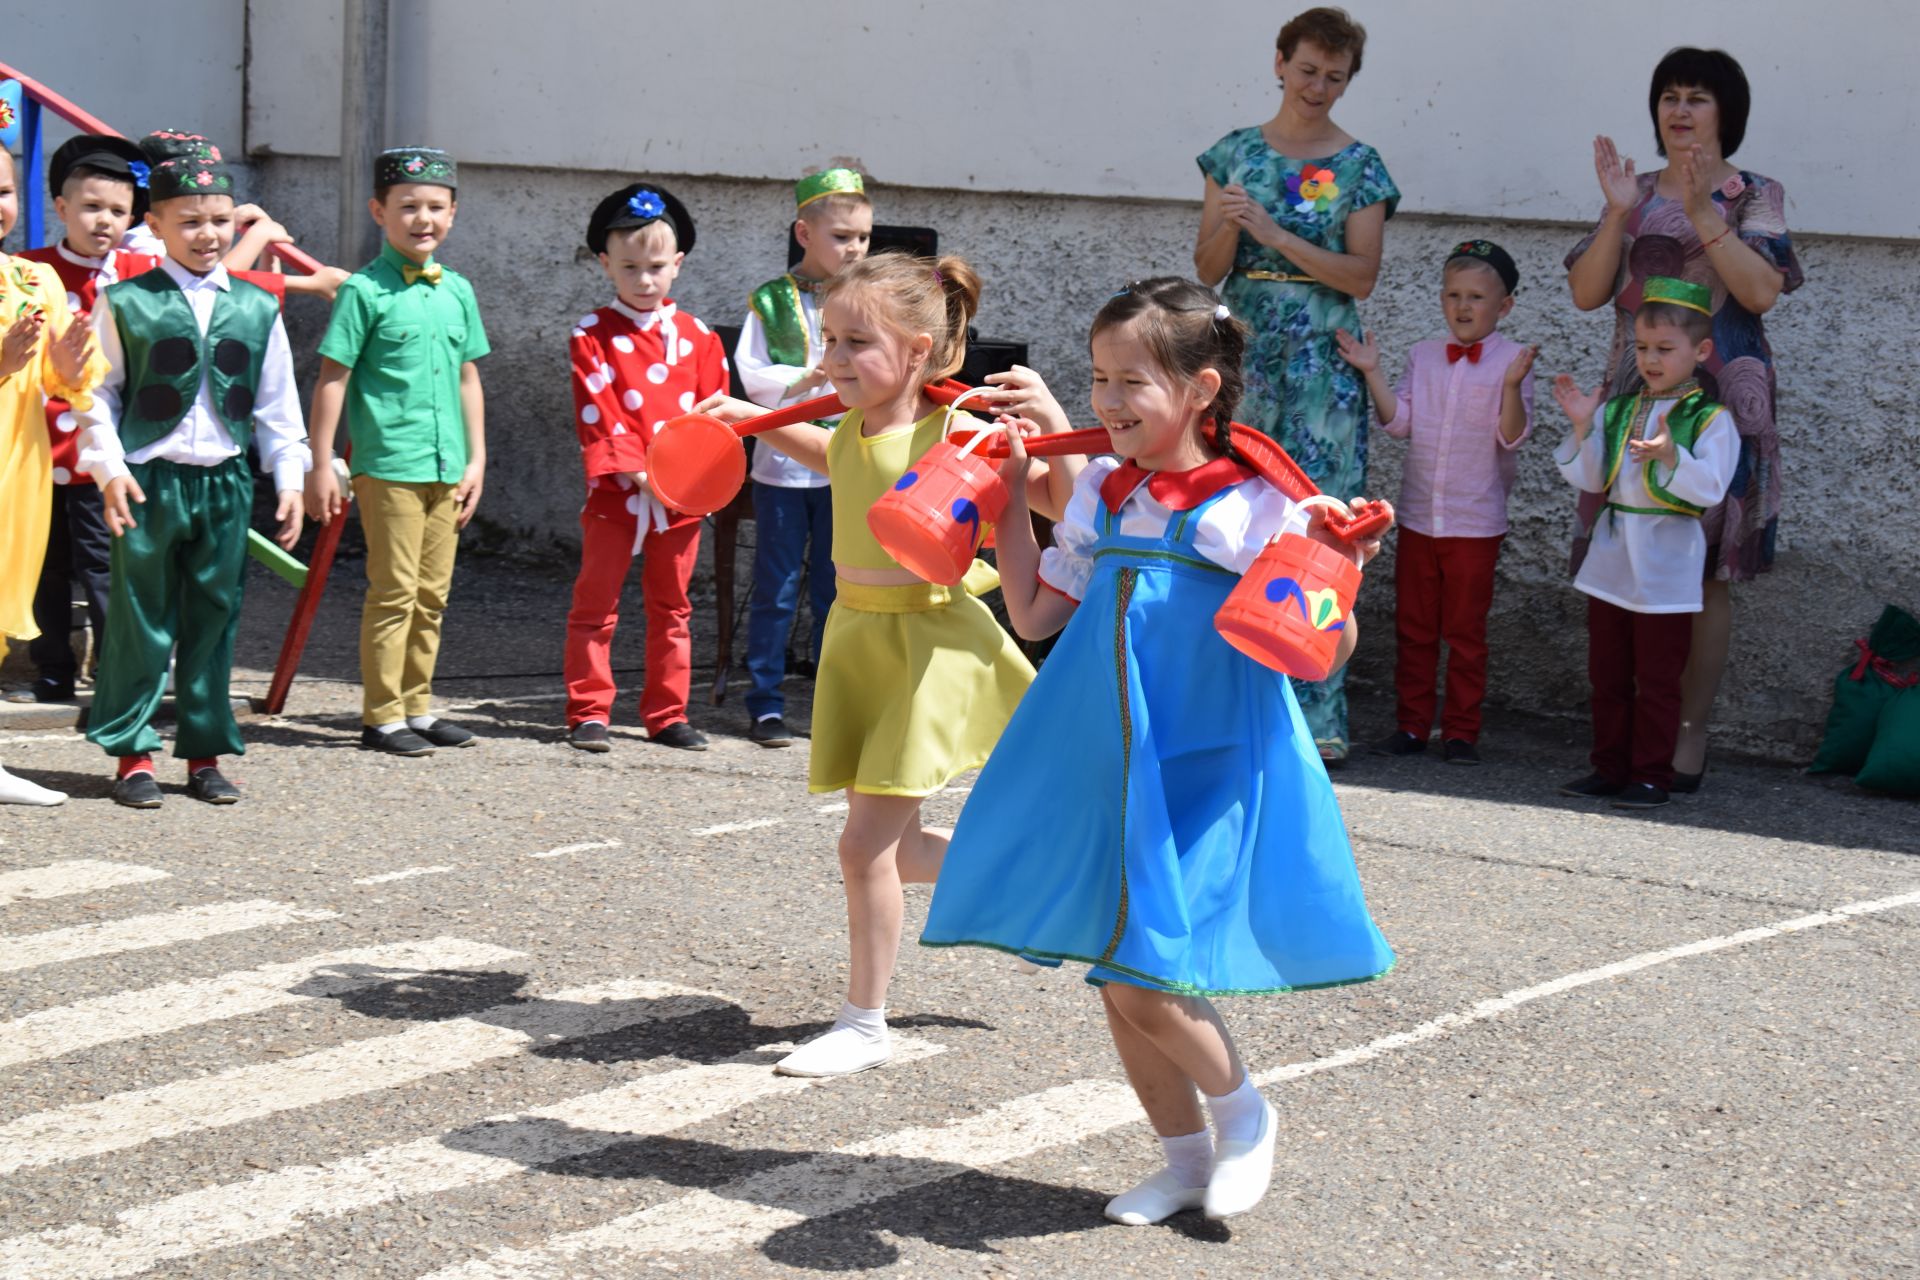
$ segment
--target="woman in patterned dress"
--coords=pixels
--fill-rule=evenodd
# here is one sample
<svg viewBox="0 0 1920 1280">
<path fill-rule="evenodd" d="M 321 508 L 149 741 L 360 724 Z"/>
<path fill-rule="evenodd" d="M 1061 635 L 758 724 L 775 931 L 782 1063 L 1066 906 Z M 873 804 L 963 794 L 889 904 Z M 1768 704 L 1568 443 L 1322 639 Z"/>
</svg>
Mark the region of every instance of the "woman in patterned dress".
<svg viewBox="0 0 1920 1280">
<path fill-rule="evenodd" d="M 1194 260 L 1200 280 L 1219 287 L 1227 305 L 1250 329 L 1240 419 L 1278 440 L 1324 492 L 1351 501 L 1364 490 L 1370 402 L 1365 382 L 1336 354 L 1335 330 L 1360 331 L 1356 302 L 1372 292 L 1381 262 L 1384 227 L 1400 196 L 1378 153 L 1335 125 L 1329 114 L 1360 67 L 1366 32 L 1341 9 L 1320 6 L 1295 16 L 1279 32 L 1274 70 L 1283 90 L 1280 107 L 1270 121 L 1230 132 L 1197 158 L 1205 179 L 1204 205 Z M 1349 749 L 1343 669 L 1320 683 L 1294 682 L 1298 702 L 1325 762 L 1342 763 Z"/>
<path fill-rule="evenodd" d="M 1703 611 L 1695 616 L 1691 652 L 1683 677 L 1682 723 L 1675 753 L 1676 791 L 1697 791 L 1705 768 L 1708 717 L 1726 664 L 1731 618 L 1730 582 L 1749 580 L 1768 570 L 1773 558 L 1781 490 L 1773 360 L 1761 316 L 1804 279 L 1788 235 L 1781 184 L 1728 161 L 1743 139 L 1750 103 L 1748 83 L 1739 63 L 1723 51 L 1682 47 L 1670 51 L 1654 69 L 1648 105 L 1665 169 L 1639 176 L 1608 137 L 1595 138 L 1595 166 L 1606 204 L 1597 225 L 1565 258 L 1573 301 L 1584 311 L 1612 304 L 1616 316 L 1606 396 L 1630 393 L 1639 386 L 1632 339 L 1635 311 L 1647 276 L 1668 276 L 1703 285 L 1713 292 L 1713 351 L 1699 373 L 1709 395 L 1732 410 L 1742 441 L 1739 462 L 1726 500 L 1702 517 L 1708 544 Z M 1576 563 L 1583 553 L 1599 502 L 1583 500 Z"/>
</svg>

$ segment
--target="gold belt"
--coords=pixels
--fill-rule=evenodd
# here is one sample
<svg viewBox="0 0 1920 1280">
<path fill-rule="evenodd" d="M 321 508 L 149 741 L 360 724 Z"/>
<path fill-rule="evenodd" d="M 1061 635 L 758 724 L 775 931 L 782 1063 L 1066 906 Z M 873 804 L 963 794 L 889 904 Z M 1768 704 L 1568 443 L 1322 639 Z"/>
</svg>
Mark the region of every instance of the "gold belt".
<svg viewBox="0 0 1920 1280">
<path fill-rule="evenodd" d="M 1281 273 L 1261 270 L 1242 270 L 1237 273 L 1250 280 L 1269 282 L 1317 284 L 1322 283 L 1310 275 Z"/>
</svg>

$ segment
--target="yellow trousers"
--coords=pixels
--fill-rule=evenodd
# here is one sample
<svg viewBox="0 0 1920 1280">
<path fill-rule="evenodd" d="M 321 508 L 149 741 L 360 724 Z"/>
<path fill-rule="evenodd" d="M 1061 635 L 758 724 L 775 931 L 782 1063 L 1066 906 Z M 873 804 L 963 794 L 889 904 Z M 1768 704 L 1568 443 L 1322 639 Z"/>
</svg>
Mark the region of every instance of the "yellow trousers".
<svg viewBox="0 0 1920 1280">
<path fill-rule="evenodd" d="M 368 584 L 360 633 L 360 659 L 363 683 L 363 723 L 372 727 L 430 713 L 432 683 L 458 542 L 458 505 L 453 484 L 395 482 L 362 475 L 351 481 L 368 547 Z"/>
</svg>

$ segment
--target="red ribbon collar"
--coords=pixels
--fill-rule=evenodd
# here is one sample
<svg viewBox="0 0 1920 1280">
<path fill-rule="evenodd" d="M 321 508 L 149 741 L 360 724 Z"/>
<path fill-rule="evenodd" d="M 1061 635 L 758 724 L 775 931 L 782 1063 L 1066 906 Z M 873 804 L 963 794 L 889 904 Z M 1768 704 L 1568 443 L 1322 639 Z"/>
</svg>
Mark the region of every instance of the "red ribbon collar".
<svg viewBox="0 0 1920 1280">
<path fill-rule="evenodd" d="M 1198 507 L 1219 492 L 1254 476 L 1256 472 L 1234 459 L 1218 457 L 1189 470 L 1178 472 L 1147 471 L 1132 460 L 1123 461 L 1101 484 L 1101 497 L 1109 511 L 1117 514 L 1127 499 L 1144 483 L 1151 497 L 1172 511 L 1187 511 Z"/>
<path fill-rule="evenodd" d="M 1873 653 L 1866 638 L 1857 638 L 1854 642 L 1859 653 L 1859 658 L 1848 679 L 1862 682 L 1869 670 L 1889 685 L 1898 689 L 1908 688 L 1920 683 L 1920 673 L 1902 674 L 1885 658 Z"/>
</svg>

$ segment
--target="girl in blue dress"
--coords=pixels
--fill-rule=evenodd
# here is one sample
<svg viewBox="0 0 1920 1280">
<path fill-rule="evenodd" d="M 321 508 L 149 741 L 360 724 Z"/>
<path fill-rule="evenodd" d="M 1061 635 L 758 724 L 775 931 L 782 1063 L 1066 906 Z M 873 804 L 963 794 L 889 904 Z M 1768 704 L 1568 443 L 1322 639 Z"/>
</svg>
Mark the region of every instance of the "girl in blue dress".
<svg viewBox="0 0 1920 1280">
<path fill-rule="evenodd" d="M 1208 996 L 1286 991 L 1362 981 L 1386 973 L 1394 956 L 1368 915 L 1337 801 L 1287 678 L 1234 651 L 1213 629 L 1213 615 L 1267 541 L 1286 530 L 1332 540 L 1307 513 L 1213 441 L 1205 428 L 1230 421 L 1240 393 L 1245 329 L 1204 287 L 1161 277 L 1132 285 L 1103 306 L 1092 327 L 1093 406 L 1118 456 L 1093 460 L 1079 477 L 1052 548 L 1039 552 L 1018 489 L 997 527 L 1004 598 L 1017 631 L 1034 639 L 1066 629 L 982 772 L 951 839 L 921 942 L 992 947 L 1045 962 L 1088 963 L 1123 1065 L 1166 1154 L 1166 1167 L 1107 1205 L 1108 1218 L 1140 1226 L 1198 1206 L 1218 1220 L 1251 1209 L 1271 1180 L 1275 1124 Z M 1356 639 L 1350 622 L 1337 659 L 1344 663 Z M 1214 1120 L 1210 1134 L 1196 1087 Z"/>
</svg>

